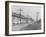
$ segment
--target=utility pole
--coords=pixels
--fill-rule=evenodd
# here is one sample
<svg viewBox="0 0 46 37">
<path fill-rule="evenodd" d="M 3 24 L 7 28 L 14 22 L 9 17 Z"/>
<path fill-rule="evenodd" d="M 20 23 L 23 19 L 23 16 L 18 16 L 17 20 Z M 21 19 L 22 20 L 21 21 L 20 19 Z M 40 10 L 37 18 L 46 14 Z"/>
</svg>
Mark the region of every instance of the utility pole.
<svg viewBox="0 0 46 37">
<path fill-rule="evenodd" d="M 19 11 L 20 17 L 20 25 L 21 23 L 21 12 L 24 11 L 20 8 L 20 9 L 16 11 Z"/>
<path fill-rule="evenodd" d="M 39 16 L 39 12 L 37 12 L 36 15 L 36 21 L 38 21 Z"/>
</svg>

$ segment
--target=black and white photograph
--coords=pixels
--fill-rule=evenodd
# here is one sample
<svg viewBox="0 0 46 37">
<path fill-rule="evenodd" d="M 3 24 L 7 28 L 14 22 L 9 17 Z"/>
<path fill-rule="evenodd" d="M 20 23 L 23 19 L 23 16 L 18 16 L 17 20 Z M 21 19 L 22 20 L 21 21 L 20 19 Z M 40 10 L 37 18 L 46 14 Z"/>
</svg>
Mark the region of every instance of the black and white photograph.
<svg viewBox="0 0 46 37">
<path fill-rule="evenodd" d="M 31 33 L 29 34 L 33 33 L 31 34 L 36 33 L 36 34 L 39 33 L 44 33 L 44 3 L 39 3 L 41 4 L 37 3 L 39 4 L 34 3 L 36 4 L 32 3 L 30 3 L 30 4 L 26 2 L 27 3 L 21 2 L 23 3 L 18 2 L 20 3 L 16 2 L 14 3 L 12 2 L 10 3 L 9 4 L 9 34 L 27 34 Z"/>
<path fill-rule="evenodd" d="M 40 16 L 41 12 L 41 6 L 20 6 L 12 5 L 12 31 L 16 31 L 29 30 L 40 30 L 41 28 L 41 14 Z"/>
</svg>

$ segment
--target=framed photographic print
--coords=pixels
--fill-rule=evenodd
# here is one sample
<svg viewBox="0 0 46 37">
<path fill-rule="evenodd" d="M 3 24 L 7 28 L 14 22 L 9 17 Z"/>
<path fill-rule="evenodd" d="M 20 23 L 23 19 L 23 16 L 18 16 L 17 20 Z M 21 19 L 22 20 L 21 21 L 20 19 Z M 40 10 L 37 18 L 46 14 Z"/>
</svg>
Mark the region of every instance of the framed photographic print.
<svg viewBox="0 0 46 37">
<path fill-rule="evenodd" d="M 45 4 L 43 3 L 31 2 L 25 2 L 13 1 L 6 1 L 5 4 L 5 35 L 7 36 L 12 35 L 10 36 L 19 35 L 25 35 L 38 34 L 44 34 L 45 32 Z"/>
</svg>

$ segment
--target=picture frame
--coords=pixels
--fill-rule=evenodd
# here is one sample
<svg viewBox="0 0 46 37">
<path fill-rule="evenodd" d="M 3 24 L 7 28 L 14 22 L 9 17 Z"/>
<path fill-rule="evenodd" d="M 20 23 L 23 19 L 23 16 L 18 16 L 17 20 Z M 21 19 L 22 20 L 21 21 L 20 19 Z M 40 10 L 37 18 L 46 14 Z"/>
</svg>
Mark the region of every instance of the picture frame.
<svg viewBox="0 0 46 37">
<path fill-rule="evenodd" d="M 5 35 L 8 36 L 15 36 L 22 35 L 26 35 L 39 34 L 45 34 L 45 3 L 41 3 L 33 2 L 27 2 L 13 1 L 5 1 Z M 16 11 L 17 10 L 19 11 Z M 24 12 L 21 12 L 22 11 Z M 27 20 L 26 21 L 26 19 L 27 19 Z"/>
</svg>

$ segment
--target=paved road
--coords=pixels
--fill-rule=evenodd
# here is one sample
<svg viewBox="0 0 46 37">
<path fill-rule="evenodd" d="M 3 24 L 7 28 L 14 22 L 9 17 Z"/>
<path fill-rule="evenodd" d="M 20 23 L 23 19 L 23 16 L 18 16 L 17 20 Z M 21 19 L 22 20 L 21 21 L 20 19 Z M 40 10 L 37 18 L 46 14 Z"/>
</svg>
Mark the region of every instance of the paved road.
<svg viewBox="0 0 46 37">
<path fill-rule="evenodd" d="M 23 27 L 26 27 L 30 24 L 16 24 L 18 25 L 14 25 L 13 28 L 14 32 L 16 30 L 21 30 L 25 28 Z"/>
<path fill-rule="evenodd" d="M 21 24 L 13 25 L 12 28 L 13 26 L 13 31 L 17 31 L 24 30 L 37 30 L 41 28 L 40 24 L 41 26 L 41 23 L 35 23 L 33 24 Z"/>
</svg>

